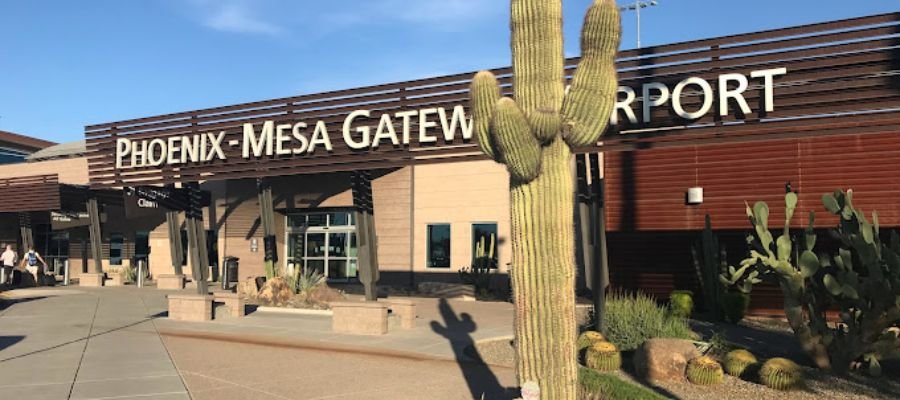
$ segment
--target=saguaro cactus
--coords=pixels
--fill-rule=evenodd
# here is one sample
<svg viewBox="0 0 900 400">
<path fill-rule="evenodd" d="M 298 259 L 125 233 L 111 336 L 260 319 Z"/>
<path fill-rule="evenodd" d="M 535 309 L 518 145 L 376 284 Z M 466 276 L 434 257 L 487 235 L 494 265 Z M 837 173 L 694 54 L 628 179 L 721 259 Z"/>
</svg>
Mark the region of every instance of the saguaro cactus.
<svg viewBox="0 0 900 400">
<path fill-rule="evenodd" d="M 518 380 L 520 384 L 530 381 L 538 382 L 544 399 L 575 399 L 577 374 L 576 350 L 574 229 L 573 216 L 575 190 L 571 167 L 572 148 L 595 144 L 607 126 L 614 103 L 617 85 L 614 61 L 620 38 L 620 25 L 617 7 L 613 0 L 595 0 L 586 15 L 582 35 L 582 58 L 574 74 L 570 88 L 566 91 L 562 26 L 562 6 L 560 0 L 511 0 L 511 13 L 514 98 L 503 97 L 495 75 L 484 70 L 475 75 L 471 88 L 471 102 L 476 136 L 483 153 L 506 165 L 510 175 L 512 242 L 512 284 L 515 307 L 515 330 Z"/>
</svg>

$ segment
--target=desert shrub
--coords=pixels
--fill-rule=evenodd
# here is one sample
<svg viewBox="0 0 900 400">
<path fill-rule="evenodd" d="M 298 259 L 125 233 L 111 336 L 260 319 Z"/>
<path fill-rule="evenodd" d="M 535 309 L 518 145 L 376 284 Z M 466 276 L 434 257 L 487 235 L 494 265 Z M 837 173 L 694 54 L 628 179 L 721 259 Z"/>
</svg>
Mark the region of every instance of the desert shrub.
<svg viewBox="0 0 900 400">
<path fill-rule="evenodd" d="M 708 342 L 708 348 L 703 352 L 707 355 L 720 359 L 735 348 L 728 340 L 721 330 L 713 333 Z"/>
<path fill-rule="evenodd" d="M 610 400 L 662 400 L 666 398 L 649 389 L 623 380 L 613 375 L 602 373 L 586 368 L 579 368 L 579 383 L 580 389 L 579 400 L 593 400 L 597 399 Z"/>
<path fill-rule="evenodd" d="M 640 292 L 632 293 L 621 291 L 614 291 L 607 296 L 605 312 L 603 316 L 604 328 L 604 337 L 623 351 L 634 350 L 648 339 L 653 338 L 664 338 L 695 339 L 696 335 L 690 328 L 685 319 L 671 315 L 651 297 Z"/>
<path fill-rule="evenodd" d="M 670 310 L 673 316 L 688 318 L 692 315 L 694 305 L 693 298 L 693 294 L 691 291 L 681 290 L 676 290 L 671 293 L 670 298 Z"/>
<path fill-rule="evenodd" d="M 296 284 L 295 286 L 298 293 L 309 293 L 326 282 L 326 277 L 321 273 L 312 269 L 306 269 L 298 275 Z"/>
</svg>

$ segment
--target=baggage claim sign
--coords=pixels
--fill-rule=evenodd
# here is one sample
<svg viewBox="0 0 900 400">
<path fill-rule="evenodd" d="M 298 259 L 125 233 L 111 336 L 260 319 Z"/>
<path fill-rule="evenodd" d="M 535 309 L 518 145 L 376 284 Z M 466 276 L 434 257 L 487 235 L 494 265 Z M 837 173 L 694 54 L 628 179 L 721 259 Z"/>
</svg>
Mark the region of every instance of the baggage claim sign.
<svg viewBox="0 0 900 400">
<path fill-rule="evenodd" d="M 138 140 L 119 137 L 116 141 L 116 168 L 121 169 L 198 163 L 227 159 L 223 147 L 240 148 L 241 158 L 246 159 L 279 156 L 299 156 L 313 154 L 318 151 L 332 152 L 334 147 L 325 121 L 278 124 L 272 119 L 258 124 L 244 123 L 242 139 L 226 140 L 226 131 Z M 706 116 L 713 108 L 713 103 L 718 102 L 717 115 L 728 116 L 735 105 L 742 115 L 751 115 L 751 109 L 744 95 L 750 86 L 751 79 L 761 93 L 761 111 L 774 112 L 774 77 L 787 74 L 785 67 L 753 71 L 748 75 L 733 73 L 719 75 L 714 84 L 700 77 L 688 77 L 671 87 L 661 82 L 644 83 L 640 89 L 640 107 L 636 106 L 638 93 L 631 87 L 620 85 L 614 111 L 609 119 L 612 125 L 618 124 L 620 116 L 624 116 L 632 124 L 640 123 L 636 112 L 640 112 L 642 123 L 650 123 L 652 108 L 668 105 L 673 113 L 688 122 Z M 419 143 L 439 143 L 439 134 L 445 142 L 453 142 L 458 135 L 464 142 L 472 139 L 473 125 L 463 106 L 458 105 L 449 110 L 443 107 L 429 108 L 376 115 L 368 110 L 356 110 L 347 115 L 342 124 L 342 141 L 351 149 L 361 151 L 374 150 L 382 146 L 409 146 L 413 138 Z M 688 95 L 700 98 L 699 109 L 686 110 L 682 102 Z"/>
</svg>

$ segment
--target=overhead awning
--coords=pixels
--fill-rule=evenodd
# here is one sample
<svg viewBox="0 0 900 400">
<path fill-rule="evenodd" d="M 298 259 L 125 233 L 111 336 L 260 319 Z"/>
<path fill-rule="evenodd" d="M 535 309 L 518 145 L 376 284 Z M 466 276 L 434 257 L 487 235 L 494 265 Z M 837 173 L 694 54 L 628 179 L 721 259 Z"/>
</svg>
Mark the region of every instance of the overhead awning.
<svg viewBox="0 0 900 400">
<path fill-rule="evenodd" d="M 0 179 L 0 212 L 14 212 L 47 211 L 60 209 L 60 186 L 57 174 L 7 178 Z"/>
</svg>

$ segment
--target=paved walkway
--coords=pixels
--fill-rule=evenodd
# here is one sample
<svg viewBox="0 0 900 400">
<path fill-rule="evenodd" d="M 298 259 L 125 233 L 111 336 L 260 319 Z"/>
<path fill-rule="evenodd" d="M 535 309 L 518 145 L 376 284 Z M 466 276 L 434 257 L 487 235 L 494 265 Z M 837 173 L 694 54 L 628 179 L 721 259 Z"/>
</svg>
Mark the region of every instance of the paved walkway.
<svg viewBox="0 0 900 400">
<path fill-rule="evenodd" d="M 179 399 L 184 398 L 207 399 L 341 399 L 372 398 L 413 399 L 459 399 L 476 398 L 497 399 L 510 398 L 506 387 L 514 385 L 514 373 L 510 368 L 488 367 L 474 362 L 462 351 L 476 340 L 510 335 L 512 313 L 509 304 L 420 300 L 416 329 L 400 330 L 375 338 L 330 333 L 330 317 L 286 315 L 257 312 L 240 319 L 223 316 L 213 322 L 195 323 L 165 320 L 165 292 L 150 288 L 127 287 L 94 289 L 70 288 L 15 290 L 4 295 L 26 296 L 0 312 L 0 398 L 24 399 Z"/>
<path fill-rule="evenodd" d="M 152 318 L 160 313 L 162 303 L 146 304 L 144 296 L 129 295 L 124 290 L 114 289 L 107 291 L 56 288 L 16 291 L 12 294 L 29 296 L 0 311 L 0 392 L 5 399 L 90 399 L 133 398 L 169 400 L 190 398 L 183 382 L 158 334 Z"/>
</svg>

